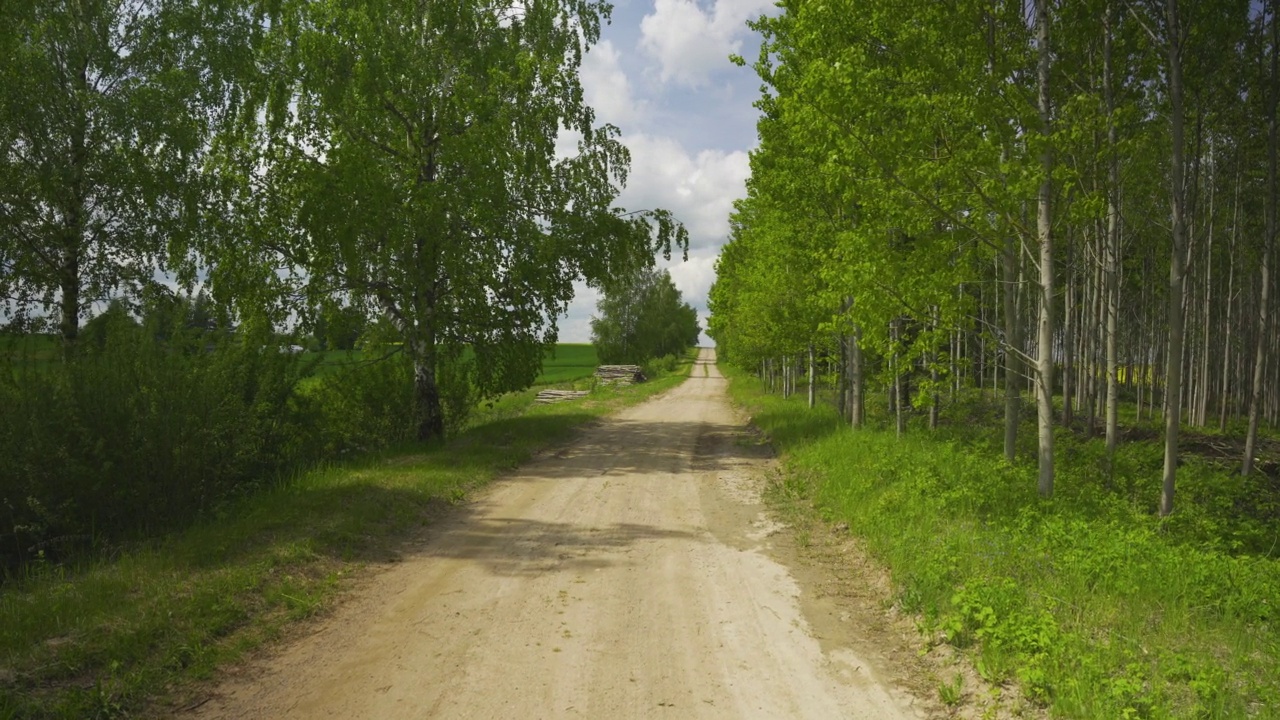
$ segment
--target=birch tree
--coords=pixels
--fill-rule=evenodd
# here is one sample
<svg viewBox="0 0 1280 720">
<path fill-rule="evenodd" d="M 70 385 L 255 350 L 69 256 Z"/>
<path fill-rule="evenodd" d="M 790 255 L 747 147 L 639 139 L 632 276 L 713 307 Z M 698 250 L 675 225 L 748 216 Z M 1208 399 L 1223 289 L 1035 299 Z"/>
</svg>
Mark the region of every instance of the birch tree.
<svg viewBox="0 0 1280 720">
<path fill-rule="evenodd" d="M 209 132 L 229 95 L 229 67 L 240 54 L 222 51 L 243 37 L 247 17 L 226 3 L 199 4 L 156 0 L 34 0 L 0 5 L 0 175 L 0 299 L 9 318 L 34 330 L 55 327 L 67 354 L 73 352 L 83 316 L 92 305 L 137 290 L 168 264 L 170 250 L 193 231 L 200 197 L 198 171 Z"/>
<path fill-rule="evenodd" d="M 1250 397 L 1248 426 L 1241 471 L 1242 475 L 1249 475 L 1253 468 L 1262 398 L 1267 345 L 1270 329 L 1270 307 L 1271 265 L 1277 234 L 1277 203 L 1280 199 L 1277 194 L 1277 159 L 1280 130 L 1277 126 L 1277 106 L 1280 93 L 1280 28 L 1277 24 L 1277 1 L 1271 0 L 1266 5 L 1270 38 L 1266 98 L 1267 145 L 1264 236 L 1260 267 L 1260 297 L 1252 375 L 1252 389 Z"/>
<path fill-rule="evenodd" d="M 242 248 L 209 247 L 215 280 L 243 295 L 268 286 L 273 297 L 299 297 L 294 306 L 311 307 L 340 296 L 393 325 L 413 365 L 417 436 L 424 440 L 445 434 L 442 383 L 487 396 L 529 385 L 538 372 L 543 352 L 557 337 L 556 317 L 566 310 L 578 279 L 598 287 L 688 243 L 685 230 L 664 210 L 628 212 L 613 205 L 626 177 L 630 157 L 613 126 L 597 126 L 592 109 L 584 103 L 578 73 L 584 52 L 596 41 L 612 7 L 596 0 L 412 0 L 344 2 L 325 0 L 287 6 L 265 55 L 261 83 L 271 91 L 265 114 L 226 146 L 225 162 L 238 170 L 238 184 L 228 186 L 228 219 L 253 240 Z M 558 155 L 556 139 L 577 149 Z"/>
</svg>

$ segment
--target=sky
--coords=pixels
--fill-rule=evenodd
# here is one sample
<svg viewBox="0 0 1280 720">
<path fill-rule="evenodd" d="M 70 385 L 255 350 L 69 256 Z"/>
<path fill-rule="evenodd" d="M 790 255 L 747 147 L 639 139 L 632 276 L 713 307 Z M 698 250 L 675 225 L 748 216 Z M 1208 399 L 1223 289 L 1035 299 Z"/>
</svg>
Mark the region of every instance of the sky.
<svg viewBox="0 0 1280 720">
<path fill-rule="evenodd" d="M 661 208 L 671 211 L 691 235 L 687 263 L 675 252 L 670 262 L 659 259 L 659 267 L 667 267 L 684 300 L 696 308 L 704 331 L 707 318 L 707 294 L 715 276 L 714 263 L 728 235 L 728 220 L 733 201 L 744 196 L 749 169 L 748 152 L 755 147 L 757 110 L 752 105 L 759 95 L 759 79 L 750 67 L 736 67 L 727 58 L 734 52 L 753 62 L 759 49 L 759 37 L 745 25 L 748 19 L 777 12 L 772 0 L 614 0 L 612 22 L 603 28 L 600 42 L 585 55 L 580 73 L 586 99 L 596 112 L 597 123 L 615 124 L 631 154 L 631 170 L 617 204 L 630 211 Z M 575 298 L 558 324 L 560 342 L 590 342 L 590 323 L 599 295 L 579 282 L 575 288 Z M 159 272 L 155 280 L 177 287 L 171 276 Z M 704 332 L 699 341 L 702 346 L 713 344 Z"/>
<path fill-rule="evenodd" d="M 614 0 L 612 23 L 603 29 L 600 42 L 585 56 L 580 73 L 586 100 L 595 109 L 598 122 L 615 124 L 631 154 L 631 173 L 617 203 L 628 210 L 663 208 L 671 211 L 687 228 L 691 237 L 687 263 L 677 255 L 658 266 L 667 267 L 685 300 L 697 309 L 702 327 L 706 327 L 708 291 L 714 279 L 714 263 L 727 237 L 732 202 L 744 196 L 749 169 L 748 154 L 756 143 L 754 100 L 758 97 L 760 82 L 753 70 L 734 66 L 727 57 L 734 52 L 753 61 L 760 43 L 745 21 L 773 10 L 773 0 Z M 580 283 L 573 302 L 559 324 L 561 342 L 588 342 L 598 294 Z M 704 333 L 699 344 L 711 345 Z"/>
</svg>

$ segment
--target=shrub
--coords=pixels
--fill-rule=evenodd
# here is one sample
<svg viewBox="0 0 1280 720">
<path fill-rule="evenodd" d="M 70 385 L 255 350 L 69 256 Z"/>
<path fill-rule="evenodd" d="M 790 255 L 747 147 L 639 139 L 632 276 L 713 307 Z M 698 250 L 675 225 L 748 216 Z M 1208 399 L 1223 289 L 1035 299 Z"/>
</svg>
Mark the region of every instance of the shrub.
<svg viewBox="0 0 1280 720">
<path fill-rule="evenodd" d="M 307 388 L 300 399 L 307 412 L 310 434 L 315 456 L 325 458 L 341 457 L 354 453 L 376 449 L 411 437 L 413 412 L 412 401 L 413 376 L 411 366 L 403 354 L 395 354 L 385 358 L 328 374 Z"/>
<path fill-rule="evenodd" d="M 652 378 L 675 371 L 679 364 L 679 358 L 673 354 L 669 354 L 661 357 L 652 359 L 642 366 L 642 372 L 648 377 Z"/>
<path fill-rule="evenodd" d="M 308 445 L 301 431 L 304 422 L 292 392 L 305 369 L 298 358 L 261 345 L 248 337 L 219 339 L 201 334 L 181 336 L 162 343 L 129 323 L 119 322 L 106 333 L 100 348 L 88 344 L 72 362 L 12 362 L 0 367 L 0 510 L 9 516 L 0 528 L 0 561 L 6 567 L 37 554 L 59 555 L 98 540 L 142 536 L 175 527 L 216 509 L 227 498 L 247 491 L 297 461 Z"/>
</svg>

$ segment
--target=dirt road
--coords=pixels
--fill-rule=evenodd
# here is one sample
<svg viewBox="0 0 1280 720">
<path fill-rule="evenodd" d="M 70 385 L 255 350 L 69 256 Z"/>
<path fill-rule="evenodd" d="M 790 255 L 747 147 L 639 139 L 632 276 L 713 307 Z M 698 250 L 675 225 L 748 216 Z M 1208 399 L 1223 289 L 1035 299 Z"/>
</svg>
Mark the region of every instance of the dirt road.
<svg viewBox="0 0 1280 720">
<path fill-rule="evenodd" d="M 823 718 L 895 719 L 925 717 L 917 702 L 825 631 L 820 644 L 801 609 L 801 589 L 787 568 L 770 557 L 771 537 L 778 529 L 759 508 L 760 471 L 767 461 L 727 402 L 712 350 L 704 350 L 691 378 L 675 390 L 595 425 L 568 449 L 534 462 L 492 487 L 406 552 L 405 561 L 380 574 L 309 635 L 235 673 L 193 715 L 202 718 Z"/>
</svg>

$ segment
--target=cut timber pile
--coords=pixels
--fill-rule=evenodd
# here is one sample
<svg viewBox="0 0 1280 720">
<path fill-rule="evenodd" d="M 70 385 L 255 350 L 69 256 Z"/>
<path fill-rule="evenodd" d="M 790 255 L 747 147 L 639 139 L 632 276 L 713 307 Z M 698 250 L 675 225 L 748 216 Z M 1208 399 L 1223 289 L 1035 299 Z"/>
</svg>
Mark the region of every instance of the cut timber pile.
<svg viewBox="0 0 1280 720">
<path fill-rule="evenodd" d="M 590 391 L 561 390 L 549 389 L 540 391 L 535 398 L 535 402 L 544 404 L 560 402 L 584 397 L 588 395 Z"/>
<path fill-rule="evenodd" d="M 617 383 L 627 385 L 638 382 L 642 382 L 646 380 L 639 366 L 633 365 L 602 365 L 597 368 L 595 375 L 602 383 L 611 384 Z"/>
</svg>

